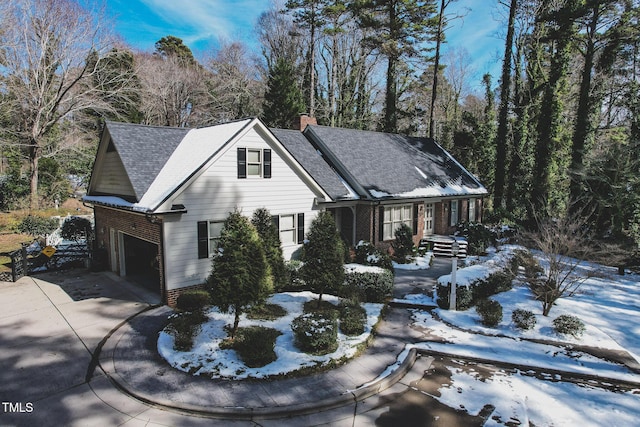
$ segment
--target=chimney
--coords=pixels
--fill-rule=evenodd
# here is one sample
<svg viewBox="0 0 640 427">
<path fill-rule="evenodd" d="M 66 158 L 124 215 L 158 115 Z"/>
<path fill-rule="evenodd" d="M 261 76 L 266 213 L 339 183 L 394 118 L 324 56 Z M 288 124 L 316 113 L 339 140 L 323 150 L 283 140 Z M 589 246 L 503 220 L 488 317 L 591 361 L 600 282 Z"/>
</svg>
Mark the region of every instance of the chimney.
<svg viewBox="0 0 640 427">
<path fill-rule="evenodd" d="M 303 131 L 306 127 L 308 125 L 317 125 L 317 119 L 314 117 L 310 116 L 307 114 L 302 114 L 296 119 L 294 119 L 293 124 L 293 129 Z"/>
</svg>

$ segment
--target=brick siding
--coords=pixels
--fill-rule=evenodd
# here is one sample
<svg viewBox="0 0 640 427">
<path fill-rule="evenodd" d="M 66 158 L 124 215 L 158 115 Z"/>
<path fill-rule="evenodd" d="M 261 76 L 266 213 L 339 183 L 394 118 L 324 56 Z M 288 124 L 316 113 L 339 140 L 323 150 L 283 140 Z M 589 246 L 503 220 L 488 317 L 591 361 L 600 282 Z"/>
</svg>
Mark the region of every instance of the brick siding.
<svg viewBox="0 0 640 427">
<path fill-rule="evenodd" d="M 109 260 L 109 266 L 113 265 L 111 261 L 112 252 L 111 247 L 115 244 L 115 259 L 116 271 L 120 275 L 119 266 L 120 266 L 118 242 L 111 242 L 111 234 L 109 230 L 111 229 L 154 244 L 158 245 L 159 261 L 159 290 L 162 297 L 166 302 L 167 296 L 165 291 L 164 274 L 164 251 L 162 239 L 162 219 L 155 217 L 149 217 L 143 214 L 112 209 L 99 206 L 95 206 L 94 210 L 96 229 L 96 243 L 98 247 L 106 249 Z"/>
</svg>

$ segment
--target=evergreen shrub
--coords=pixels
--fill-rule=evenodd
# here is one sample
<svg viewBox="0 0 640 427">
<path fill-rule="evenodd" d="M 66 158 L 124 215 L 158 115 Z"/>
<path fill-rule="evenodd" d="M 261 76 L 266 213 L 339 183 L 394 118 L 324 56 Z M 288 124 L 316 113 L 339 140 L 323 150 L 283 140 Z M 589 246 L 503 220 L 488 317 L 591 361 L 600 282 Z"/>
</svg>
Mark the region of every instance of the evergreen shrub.
<svg viewBox="0 0 640 427">
<path fill-rule="evenodd" d="M 512 321 L 518 329 L 525 330 L 529 330 L 534 328 L 536 324 L 536 318 L 534 313 L 530 311 L 522 309 L 517 309 L 512 312 Z"/>
<path fill-rule="evenodd" d="M 294 291 L 298 291 L 309 290 L 302 276 L 301 269 L 303 262 L 299 260 L 287 260 L 284 264 L 286 271 L 286 276 L 288 279 L 288 285 L 282 290 Z"/>
<path fill-rule="evenodd" d="M 180 351 L 191 351 L 193 344 L 193 340 L 199 331 L 200 325 L 209 319 L 200 311 L 196 311 L 192 312 L 184 312 L 179 314 L 172 318 L 167 328 L 168 332 L 174 337 L 174 349 Z"/>
<path fill-rule="evenodd" d="M 190 290 L 182 293 L 178 296 L 176 303 L 178 309 L 184 311 L 192 312 L 201 310 L 210 303 L 210 296 L 208 291 L 204 290 Z"/>
<path fill-rule="evenodd" d="M 246 314 L 248 319 L 263 320 L 275 320 L 284 316 L 287 314 L 287 311 L 281 306 L 277 304 L 272 304 L 266 303 L 251 307 Z"/>
<path fill-rule="evenodd" d="M 488 247 L 495 246 L 496 242 L 496 234 L 491 229 L 487 228 L 484 224 L 475 222 L 465 222 L 457 225 L 457 235 L 460 235 L 466 238 L 468 243 L 467 252 L 471 255 L 481 255 L 485 254 Z"/>
<path fill-rule="evenodd" d="M 498 301 L 490 299 L 483 299 L 477 302 L 476 309 L 477 312 L 480 316 L 481 322 L 484 326 L 493 327 L 497 326 L 502 320 L 503 316 L 503 312 L 502 307 Z"/>
<path fill-rule="evenodd" d="M 242 327 L 238 329 L 235 339 L 228 344 L 228 348 L 235 350 L 244 364 L 251 368 L 262 367 L 276 360 L 277 356 L 274 350 L 277 337 L 281 335 L 281 332 L 275 329 L 259 326 L 252 326 L 248 327 Z"/>
<path fill-rule="evenodd" d="M 393 264 L 390 256 L 379 249 L 369 242 L 365 241 L 360 241 L 355 248 L 355 257 L 354 262 L 359 264 L 371 266 L 376 266 L 384 268 L 393 272 Z"/>
<path fill-rule="evenodd" d="M 340 319 L 339 327 L 341 332 L 346 335 L 355 336 L 362 334 L 365 330 L 365 326 L 367 318 L 366 311 L 358 302 L 348 301 L 342 301 L 339 306 L 340 314 L 339 321 Z"/>
<path fill-rule="evenodd" d="M 394 231 L 395 240 L 392 242 L 393 252 L 394 250 L 393 257 L 396 262 L 400 264 L 405 264 L 410 263 L 413 259 L 414 255 L 413 230 L 407 224 L 403 224 Z"/>
<path fill-rule="evenodd" d="M 394 276 L 389 270 L 381 269 L 377 272 L 356 271 L 345 269 L 345 278 L 343 286 L 339 290 L 339 296 L 349 298 L 356 298 L 364 302 L 369 302 L 382 303 L 392 293 L 394 284 Z"/>
<path fill-rule="evenodd" d="M 328 316 L 321 312 L 315 312 L 313 313 L 306 313 L 299 316 L 293 320 L 291 327 L 295 337 L 296 345 L 304 352 L 321 355 L 330 353 L 336 350 L 338 346 L 337 340 L 338 324 L 336 317 Z"/>
<path fill-rule="evenodd" d="M 555 332 L 560 333 L 560 334 L 571 335 L 577 338 L 581 337 L 585 331 L 586 328 L 584 324 L 578 317 L 571 315 L 561 315 L 552 321 Z"/>
</svg>

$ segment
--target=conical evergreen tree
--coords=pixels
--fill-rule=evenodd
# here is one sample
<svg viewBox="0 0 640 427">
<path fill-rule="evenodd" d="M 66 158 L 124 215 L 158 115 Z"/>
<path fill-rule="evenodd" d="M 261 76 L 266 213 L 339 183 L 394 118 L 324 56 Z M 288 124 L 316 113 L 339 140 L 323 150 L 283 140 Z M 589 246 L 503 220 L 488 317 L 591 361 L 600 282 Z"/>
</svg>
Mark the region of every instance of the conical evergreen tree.
<svg viewBox="0 0 640 427">
<path fill-rule="evenodd" d="M 302 257 L 304 264 L 301 269 L 303 278 L 313 291 L 319 294 L 318 305 L 319 307 L 324 292 L 333 289 L 343 284 L 344 278 L 344 269 L 343 265 L 344 255 L 344 247 L 332 215 L 326 211 L 320 213 L 314 220 L 307 236 L 307 240 L 303 248 Z"/>
<path fill-rule="evenodd" d="M 298 80 L 293 65 L 288 61 L 283 58 L 279 58 L 273 67 L 269 69 L 269 74 L 263 107 L 263 120 L 268 126 L 287 129 L 291 127 L 294 119 L 300 114 L 305 112 L 305 104 L 303 99 L 303 95 L 298 85 Z"/>
<path fill-rule="evenodd" d="M 212 304 L 225 312 L 233 312 L 235 316 L 234 324 L 231 333 L 233 339 L 237 330 L 240 316 L 249 306 L 262 303 L 273 290 L 273 285 L 271 273 L 260 238 L 257 232 L 248 219 L 236 211 L 230 214 L 225 222 L 218 245 L 218 251 L 212 261 L 212 271 L 207 280 L 207 287 L 210 293 Z"/>
<path fill-rule="evenodd" d="M 284 260 L 278 230 L 273 221 L 270 212 L 265 208 L 260 208 L 255 211 L 251 221 L 262 241 L 268 263 L 269 263 L 273 277 L 274 290 L 281 289 L 286 286 L 287 282 L 286 272 L 284 264 Z"/>
</svg>

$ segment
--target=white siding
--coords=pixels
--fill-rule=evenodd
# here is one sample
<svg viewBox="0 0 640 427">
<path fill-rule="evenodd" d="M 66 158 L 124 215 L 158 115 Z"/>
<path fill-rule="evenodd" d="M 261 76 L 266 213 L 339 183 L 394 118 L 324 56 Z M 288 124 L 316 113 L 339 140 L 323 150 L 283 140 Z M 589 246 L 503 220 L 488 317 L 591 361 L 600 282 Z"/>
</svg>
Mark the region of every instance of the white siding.
<svg viewBox="0 0 640 427">
<path fill-rule="evenodd" d="M 136 196 L 130 182 L 127 177 L 127 174 L 116 151 L 105 153 L 100 171 L 99 177 L 95 187 L 95 191 L 102 193 L 108 194 L 130 196 Z"/>
<path fill-rule="evenodd" d="M 305 233 L 309 229 L 311 221 L 316 217 L 317 211 L 314 205 L 315 195 L 278 153 L 278 147 L 270 147 L 253 128 L 234 144 L 230 144 L 210 166 L 176 198 L 171 202 L 183 204 L 189 212 L 181 215 L 167 216 L 164 227 L 164 240 L 167 290 L 203 283 L 211 269 L 211 259 L 198 259 L 197 246 L 197 221 L 223 220 L 236 208 L 249 218 L 257 208 L 266 207 L 272 215 L 299 213 L 305 213 Z M 237 147 L 256 148 L 272 148 L 272 178 L 237 178 Z M 292 254 L 301 245 L 289 245 L 282 248 L 286 259 L 290 258 Z"/>
</svg>

